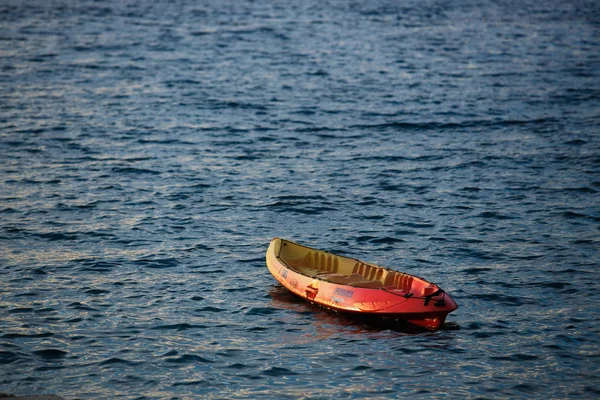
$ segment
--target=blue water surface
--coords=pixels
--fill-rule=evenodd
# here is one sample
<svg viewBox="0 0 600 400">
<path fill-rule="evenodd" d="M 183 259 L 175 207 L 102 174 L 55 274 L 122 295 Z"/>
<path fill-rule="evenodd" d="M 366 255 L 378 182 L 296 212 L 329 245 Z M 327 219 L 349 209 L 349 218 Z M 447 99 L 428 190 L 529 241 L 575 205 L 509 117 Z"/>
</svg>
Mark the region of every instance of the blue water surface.
<svg viewBox="0 0 600 400">
<path fill-rule="evenodd" d="M 597 398 L 600 394 L 600 194 L 600 3 L 593 1 L 388 0 L 366 1 L 3 0 L 0 8 L 0 392 L 19 394 L 55 393 L 68 399 L 315 398 Z M 263 255 L 275 235 L 418 275 L 439 284 L 460 303 L 441 331 L 428 332 L 372 326 L 316 309 L 289 295 L 268 273 Z"/>
</svg>

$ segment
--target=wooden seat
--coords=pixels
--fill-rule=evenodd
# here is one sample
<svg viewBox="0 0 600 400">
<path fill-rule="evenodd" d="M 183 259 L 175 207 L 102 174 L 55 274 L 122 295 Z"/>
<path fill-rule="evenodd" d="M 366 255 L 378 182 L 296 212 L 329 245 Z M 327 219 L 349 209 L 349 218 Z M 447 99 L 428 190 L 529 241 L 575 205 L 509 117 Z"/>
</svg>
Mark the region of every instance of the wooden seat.
<svg viewBox="0 0 600 400">
<path fill-rule="evenodd" d="M 315 277 L 334 283 L 347 285 L 354 282 L 358 282 L 362 280 L 362 276 L 358 274 L 347 275 L 332 273 L 330 274 L 319 274 Z"/>
<path fill-rule="evenodd" d="M 301 274 L 306 276 L 313 277 L 319 274 L 319 273 L 323 273 L 324 271 L 300 265 L 292 268 L 294 269 Z"/>
<path fill-rule="evenodd" d="M 384 287 L 382 282 L 378 280 L 374 280 L 370 281 L 364 280 L 365 281 L 354 282 L 349 284 L 349 286 L 365 288 L 380 288 Z"/>
</svg>

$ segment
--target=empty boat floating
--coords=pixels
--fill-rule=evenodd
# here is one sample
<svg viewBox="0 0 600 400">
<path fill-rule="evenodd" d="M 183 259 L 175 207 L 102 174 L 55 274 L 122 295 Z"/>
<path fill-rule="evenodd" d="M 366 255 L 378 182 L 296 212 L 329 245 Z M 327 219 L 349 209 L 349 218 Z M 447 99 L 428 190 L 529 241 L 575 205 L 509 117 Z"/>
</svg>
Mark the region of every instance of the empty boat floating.
<svg viewBox="0 0 600 400">
<path fill-rule="evenodd" d="M 293 293 L 313 303 L 336 311 L 380 318 L 384 320 L 403 321 L 428 329 L 437 329 L 442 326 L 448 314 L 458 308 L 456 302 L 438 286 L 422 278 L 354 259 L 311 248 L 282 238 L 275 238 L 271 242 L 266 254 L 266 264 L 272 275 L 284 286 Z"/>
</svg>

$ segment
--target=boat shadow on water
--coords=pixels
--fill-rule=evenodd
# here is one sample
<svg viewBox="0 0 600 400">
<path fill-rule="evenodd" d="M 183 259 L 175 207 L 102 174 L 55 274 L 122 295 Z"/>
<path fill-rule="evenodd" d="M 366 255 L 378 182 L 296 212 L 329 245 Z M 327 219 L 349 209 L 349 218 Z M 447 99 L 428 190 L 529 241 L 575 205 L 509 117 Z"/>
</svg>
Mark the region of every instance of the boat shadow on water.
<svg viewBox="0 0 600 400">
<path fill-rule="evenodd" d="M 269 293 L 274 308 L 285 310 L 300 314 L 310 314 L 319 325 L 328 325 L 339 326 L 339 331 L 350 331 L 356 333 L 376 333 L 385 331 L 389 331 L 406 334 L 414 334 L 431 333 L 432 331 L 416 325 L 400 320 L 395 320 L 372 316 L 358 315 L 340 312 L 315 304 L 309 302 L 295 295 L 281 285 L 276 284 L 270 288 Z M 460 326 L 452 322 L 447 322 L 437 331 L 447 331 L 460 330 Z"/>
</svg>

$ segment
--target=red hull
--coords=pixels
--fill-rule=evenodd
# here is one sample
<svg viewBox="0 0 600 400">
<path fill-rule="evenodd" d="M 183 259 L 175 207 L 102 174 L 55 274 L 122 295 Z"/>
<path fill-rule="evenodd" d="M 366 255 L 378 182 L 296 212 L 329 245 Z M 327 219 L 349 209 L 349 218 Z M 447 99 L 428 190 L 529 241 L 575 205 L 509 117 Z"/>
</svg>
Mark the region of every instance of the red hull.
<svg viewBox="0 0 600 400">
<path fill-rule="evenodd" d="M 320 279 L 318 274 L 312 277 L 303 274 L 281 255 L 281 246 L 302 246 L 276 237 L 271 243 L 267 252 L 266 261 L 269 271 L 281 284 L 293 293 L 313 303 L 336 311 L 384 318 L 391 320 L 401 320 L 428 329 L 438 329 L 443 325 L 448 314 L 459 307 L 451 297 L 436 286 L 420 278 L 411 276 L 411 285 L 411 289 L 395 287 L 380 287 L 376 288 L 360 287 L 330 282 L 326 278 Z M 349 260 L 346 258 L 319 251 L 320 253 Z"/>
</svg>

